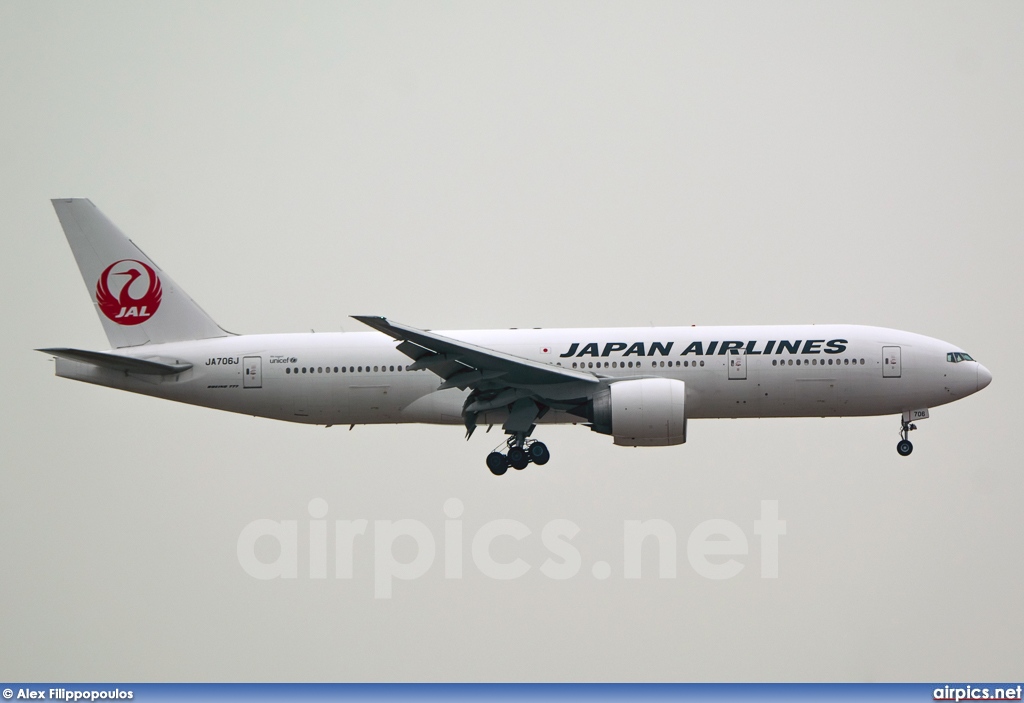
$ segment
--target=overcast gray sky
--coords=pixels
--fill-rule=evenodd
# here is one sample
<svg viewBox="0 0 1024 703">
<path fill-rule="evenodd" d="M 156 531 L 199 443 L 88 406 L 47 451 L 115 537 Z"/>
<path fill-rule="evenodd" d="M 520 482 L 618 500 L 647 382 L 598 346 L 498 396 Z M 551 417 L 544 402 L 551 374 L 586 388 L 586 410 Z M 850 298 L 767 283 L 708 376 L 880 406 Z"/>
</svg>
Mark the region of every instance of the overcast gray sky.
<svg viewBox="0 0 1024 703">
<path fill-rule="evenodd" d="M 887 2 L 852 3 L 434 2 L 0 3 L 0 212 L 4 361 L 0 368 L 0 678 L 52 680 L 1019 680 L 1024 659 L 1024 489 L 1019 452 L 1021 262 L 1024 207 L 1024 4 L 1017 2 Z M 850 322 L 891 326 L 945 339 L 968 350 L 995 374 L 991 387 L 920 422 L 911 458 L 896 456 L 898 418 L 693 421 L 685 447 L 627 450 L 578 426 L 543 429 L 552 463 L 496 479 L 482 465 L 496 433 L 463 441 L 461 428 L 392 426 L 322 429 L 225 414 L 56 379 L 41 346 L 105 348 L 106 342 L 48 199 L 89 197 L 224 326 L 236 332 L 355 331 L 350 314 L 379 314 L 433 329 L 522 327 Z M 423 578 L 396 582 L 392 599 L 375 599 L 374 520 L 418 519 L 435 535 L 440 555 Z M 368 519 L 351 580 L 308 578 L 307 504 L 318 497 L 329 505 L 325 520 Z M 261 582 L 244 572 L 235 554 L 240 533 L 255 519 L 299 521 L 299 578 Z M 734 522 L 750 541 L 742 572 L 730 580 L 707 580 L 688 565 L 687 536 L 712 518 Z M 678 575 L 659 580 L 654 547 L 645 548 L 643 578 L 623 578 L 624 520 L 666 520 L 678 535 Z M 523 558 L 533 568 L 518 580 L 494 581 L 472 566 L 469 542 L 485 523 L 498 517 L 519 521 L 532 535 L 493 543 L 496 559 Z M 541 532 L 552 519 L 576 523 L 583 568 L 568 581 L 545 577 Z M 788 533 L 780 540 L 778 579 L 761 579 L 755 524 L 762 500 L 777 500 Z M 463 579 L 444 579 L 444 503 L 460 499 L 467 557 Z M 407 537 L 394 552 L 407 560 L 416 552 Z M 591 575 L 598 560 L 612 566 L 607 580 Z"/>
</svg>

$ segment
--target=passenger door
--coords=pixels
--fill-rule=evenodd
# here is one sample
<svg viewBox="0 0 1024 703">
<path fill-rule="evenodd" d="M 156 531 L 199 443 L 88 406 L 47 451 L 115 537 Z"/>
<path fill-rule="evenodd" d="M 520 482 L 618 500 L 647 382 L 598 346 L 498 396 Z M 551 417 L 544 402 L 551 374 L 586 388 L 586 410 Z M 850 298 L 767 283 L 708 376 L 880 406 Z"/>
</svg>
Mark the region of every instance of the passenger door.
<svg viewBox="0 0 1024 703">
<path fill-rule="evenodd" d="M 747 373 L 746 354 L 728 354 L 728 380 L 747 380 Z"/>
<path fill-rule="evenodd" d="M 901 369 L 901 348 L 898 346 L 886 346 L 882 348 L 883 356 L 883 378 L 900 378 L 902 374 Z"/>
<path fill-rule="evenodd" d="M 258 356 L 248 356 L 243 358 L 243 388 L 262 388 L 262 358 Z"/>
</svg>

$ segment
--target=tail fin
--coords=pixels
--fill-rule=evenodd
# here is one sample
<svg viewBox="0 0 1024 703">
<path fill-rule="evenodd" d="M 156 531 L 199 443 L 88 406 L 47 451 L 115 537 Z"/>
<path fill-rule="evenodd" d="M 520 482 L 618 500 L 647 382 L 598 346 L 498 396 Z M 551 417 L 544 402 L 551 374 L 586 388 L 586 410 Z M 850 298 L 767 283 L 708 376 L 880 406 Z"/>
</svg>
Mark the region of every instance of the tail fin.
<svg viewBox="0 0 1024 703">
<path fill-rule="evenodd" d="M 79 267 L 111 346 L 117 348 L 155 343 L 223 337 L 229 334 L 217 325 L 174 281 L 155 264 L 87 199 L 56 199 L 51 201 Z"/>
</svg>

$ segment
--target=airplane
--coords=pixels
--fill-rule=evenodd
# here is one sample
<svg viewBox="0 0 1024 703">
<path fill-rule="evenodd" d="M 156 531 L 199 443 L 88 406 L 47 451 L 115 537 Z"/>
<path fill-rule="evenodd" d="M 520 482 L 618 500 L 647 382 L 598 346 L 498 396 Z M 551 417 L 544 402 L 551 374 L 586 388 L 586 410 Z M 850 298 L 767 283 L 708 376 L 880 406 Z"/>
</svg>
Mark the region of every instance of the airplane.
<svg viewBox="0 0 1024 703">
<path fill-rule="evenodd" d="M 56 199 L 52 202 L 112 348 L 101 352 L 63 347 L 38 350 L 54 357 L 57 376 L 199 406 L 279 420 L 324 426 L 393 423 L 463 425 L 467 440 L 478 426 L 501 425 L 506 437 L 485 459 L 494 476 L 549 462 L 550 450 L 532 436 L 539 425 L 578 424 L 613 438 L 614 445 L 634 447 L 670 446 L 686 443 L 688 419 L 900 415 L 899 455 L 911 455 L 910 433 L 932 408 L 964 398 L 990 385 L 992 374 L 962 349 L 941 340 L 895 329 L 847 324 L 434 331 L 408 326 L 382 316 L 353 316 L 374 331 L 235 335 L 218 326 L 185 292 L 87 199 Z"/>
</svg>

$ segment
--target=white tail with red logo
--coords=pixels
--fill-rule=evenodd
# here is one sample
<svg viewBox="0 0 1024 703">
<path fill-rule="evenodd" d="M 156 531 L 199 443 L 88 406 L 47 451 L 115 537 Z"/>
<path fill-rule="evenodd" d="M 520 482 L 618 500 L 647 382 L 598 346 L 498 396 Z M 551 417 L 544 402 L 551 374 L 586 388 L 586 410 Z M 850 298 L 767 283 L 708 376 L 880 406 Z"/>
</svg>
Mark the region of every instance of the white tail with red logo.
<svg viewBox="0 0 1024 703">
<path fill-rule="evenodd" d="M 116 348 L 229 336 L 174 281 L 153 262 L 87 199 L 56 199 L 52 202 L 98 313 L 111 346 Z"/>
</svg>

